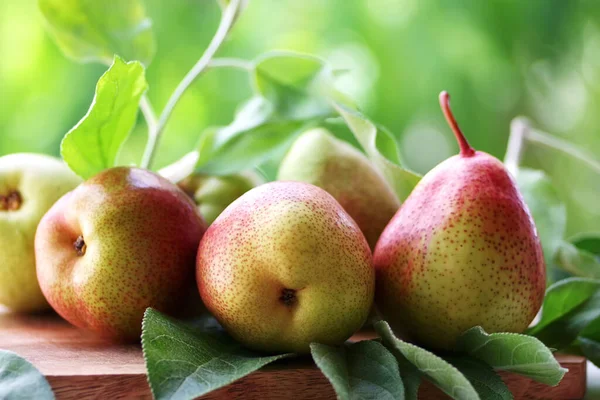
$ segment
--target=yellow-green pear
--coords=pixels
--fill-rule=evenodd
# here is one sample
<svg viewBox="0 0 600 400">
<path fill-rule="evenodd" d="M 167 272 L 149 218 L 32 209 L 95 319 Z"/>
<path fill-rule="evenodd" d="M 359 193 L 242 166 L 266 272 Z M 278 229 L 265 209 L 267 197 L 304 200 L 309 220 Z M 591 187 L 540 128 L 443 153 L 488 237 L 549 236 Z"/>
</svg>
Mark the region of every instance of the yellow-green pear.
<svg viewBox="0 0 600 400">
<path fill-rule="evenodd" d="M 49 307 L 40 289 L 36 275 L 34 244 L 35 232 L 41 218 L 60 197 L 77 186 L 81 180 L 60 160 L 49 156 L 38 154 L 19 153 L 0 157 L 0 303 L 15 312 L 34 312 L 43 310 Z"/>
<path fill-rule="evenodd" d="M 179 187 L 183 189 L 194 201 L 207 224 L 211 224 L 228 205 L 247 191 L 262 183 L 263 183 L 257 175 L 249 172 L 240 174 L 223 176 L 214 176 L 198 173 L 193 174 L 178 183 Z"/>
<path fill-rule="evenodd" d="M 370 249 L 362 233 L 354 221 L 331 195 L 316 186 L 298 182 L 271 182 L 251 190 L 232 203 L 207 230 L 200 245 L 197 260 L 197 280 L 202 300 L 209 310 L 234 338 L 251 348 L 271 352 L 308 352 L 310 343 L 315 342 L 333 345 L 342 343 L 363 325 L 373 303 L 375 279 Z"/>
<path fill-rule="evenodd" d="M 364 155 L 351 145 L 336 138 L 324 128 L 317 128 L 304 133 L 297 139 L 280 165 L 278 180 L 283 181 L 298 181 L 313 184 L 325 190 L 333 196 L 356 222 L 365 236 L 372 250 L 387 224 L 399 208 L 400 202 L 390 186 Z"/>
</svg>

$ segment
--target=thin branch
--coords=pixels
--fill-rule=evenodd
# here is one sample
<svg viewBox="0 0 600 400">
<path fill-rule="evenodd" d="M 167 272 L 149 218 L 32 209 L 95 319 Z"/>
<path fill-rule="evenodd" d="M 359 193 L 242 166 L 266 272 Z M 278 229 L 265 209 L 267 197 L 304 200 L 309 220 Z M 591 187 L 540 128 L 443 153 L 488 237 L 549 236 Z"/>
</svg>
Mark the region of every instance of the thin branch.
<svg viewBox="0 0 600 400">
<path fill-rule="evenodd" d="M 526 139 L 531 142 L 537 143 L 562 152 L 586 164 L 596 172 L 600 174 L 600 162 L 582 149 L 575 145 L 569 142 L 538 130 L 532 129 L 526 132 Z"/>
<path fill-rule="evenodd" d="M 156 128 L 149 136 L 148 141 L 141 164 L 143 168 L 150 168 L 161 136 L 167 123 L 173 112 L 175 107 L 185 92 L 201 74 L 205 71 L 214 55 L 221 46 L 230 30 L 237 15 L 241 0 L 232 0 L 223 12 L 219 26 L 213 38 L 205 51 L 197 62 L 179 84 L 169 99 L 157 123 Z"/>
<path fill-rule="evenodd" d="M 149 132 L 156 129 L 157 120 L 156 115 L 150 102 L 146 94 L 144 94 L 141 99 L 140 104 L 140 108 L 145 118 L 148 128 Z"/>
<path fill-rule="evenodd" d="M 208 66 L 210 68 L 233 68 L 245 70 L 251 70 L 254 64 L 250 61 L 234 58 L 216 58 L 211 60 Z"/>
<path fill-rule="evenodd" d="M 504 160 L 504 163 L 509 172 L 515 177 L 517 176 L 522 155 L 525 144 L 524 141 L 525 133 L 531 129 L 531 126 L 529 120 L 523 117 L 519 117 L 511 120 L 510 133 L 507 148 Z"/>
</svg>

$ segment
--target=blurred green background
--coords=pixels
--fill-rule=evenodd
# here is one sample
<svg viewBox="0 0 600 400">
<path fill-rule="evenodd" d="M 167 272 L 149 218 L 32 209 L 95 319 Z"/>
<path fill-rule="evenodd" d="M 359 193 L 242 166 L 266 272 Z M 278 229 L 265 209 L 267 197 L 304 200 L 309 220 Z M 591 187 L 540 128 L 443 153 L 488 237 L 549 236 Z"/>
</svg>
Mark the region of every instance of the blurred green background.
<svg viewBox="0 0 600 400">
<path fill-rule="evenodd" d="M 253 0 L 218 55 L 251 58 L 267 50 L 286 49 L 318 54 L 337 67 L 350 70 L 340 81 L 341 88 L 354 97 L 372 119 L 388 127 L 395 134 L 407 166 L 422 174 L 458 149 L 439 109 L 437 95 L 443 88 L 452 94 L 454 111 L 473 147 L 503 158 L 512 117 L 528 115 L 538 127 L 581 146 L 595 156 L 600 151 L 600 6 L 597 0 L 579 1 L 549 0 L 544 1 L 408 0 Z M 40 152 L 58 155 L 61 137 L 86 113 L 93 96 L 95 83 L 107 67 L 96 64 L 78 64 L 65 58 L 47 34 L 35 0 L 1 0 L 0 5 L 0 155 L 15 152 Z M 150 86 L 149 97 L 158 113 L 174 88 L 200 55 L 216 29 L 220 11 L 214 0 L 146 0 L 148 14 L 153 20 L 159 50 L 147 73 Z M 228 124 L 237 105 L 251 94 L 247 75 L 235 70 L 209 71 L 184 97 L 167 128 L 157 159 L 157 166 L 168 164 L 190 150 L 205 127 Z M 569 217 L 569 232 L 600 230 L 599 179 L 581 172 L 581 166 L 548 151 L 527 156 L 526 163 L 545 168 L 565 192 L 578 190 L 576 196 L 567 199 L 571 215 L 581 208 L 585 213 Z M 120 157 L 123 164 L 139 160 L 145 139 L 145 127 L 141 119 Z"/>
</svg>

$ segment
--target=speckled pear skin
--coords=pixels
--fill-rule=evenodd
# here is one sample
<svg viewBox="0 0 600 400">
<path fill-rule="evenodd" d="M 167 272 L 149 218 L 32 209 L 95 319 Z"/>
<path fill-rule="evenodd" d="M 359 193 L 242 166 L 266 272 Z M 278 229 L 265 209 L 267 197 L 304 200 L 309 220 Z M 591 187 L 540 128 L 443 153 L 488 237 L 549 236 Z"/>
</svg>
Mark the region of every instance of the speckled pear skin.
<svg viewBox="0 0 600 400">
<path fill-rule="evenodd" d="M 333 196 L 356 222 L 362 231 L 373 250 L 380 235 L 388 223 L 400 207 L 400 201 L 382 176 L 372 165 L 366 157 L 351 145 L 336 138 L 324 128 L 318 128 L 303 133 L 295 142 L 281 164 L 278 175 L 278 180 L 298 181 L 313 184 L 325 190 Z"/>
<path fill-rule="evenodd" d="M 543 254 L 534 223 L 514 181 L 500 161 L 488 154 L 470 149 L 441 163 L 424 176 L 382 234 L 374 254 L 374 263 L 377 275 L 376 308 L 397 333 L 406 334 L 408 338 L 431 348 L 452 349 L 459 335 L 473 326 L 481 326 L 488 332 L 522 332 L 528 327 L 542 304 L 546 284 Z"/>
<path fill-rule="evenodd" d="M 0 157 L 0 203 L 13 193 L 20 199 L 20 205 L 7 209 L 6 204 L 0 204 L 0 303 L 14 312 L 38 312 L 50 308 L 39 287 L 36 274 L 34 247 L 34 239 L 37 226 L 42 217 L 60 197 L 77 186 L 81 181 L 61 160 L 41 154 L 18 153 Z"/>
<path fill-rule="evenodd" d="M 270 352 L 287 352 L 308 353 L 311 341 L 332 345 L 342 343 L 363 325 L 372 306 L 375 286 L 375 277 L 369 245 L 355 222 L 327 192 L 315 186 L 298 182 L 271 182 L 251 190 L 231 204 L 208 229 L 200 245 L 197 262 L 197 279 L 200 293 L 205 305 L 232 336 L 250 348 Z"/>
<path fill-rule="evenodd" d="M 38 228 L 35 241 L 38 280 L 46 299 L 59 314 L 74 325 L 115 341 L 130 341 L 139 340 L 143 315 L 146 308 L 152 307 L 167 313 L 174 311 L 185 298 L 186 288 L 194 282 L 195 257 L 200 239 L 205 230 L 205 224 L 191 199 L 175 185 L 150 171 L 126 167 L 117 167 L 105 171 L 88 180 L 59 200 L 42 219 Z M 81 235 L 86 246 L 78 252 L 77 241 Z"/>
</svg>

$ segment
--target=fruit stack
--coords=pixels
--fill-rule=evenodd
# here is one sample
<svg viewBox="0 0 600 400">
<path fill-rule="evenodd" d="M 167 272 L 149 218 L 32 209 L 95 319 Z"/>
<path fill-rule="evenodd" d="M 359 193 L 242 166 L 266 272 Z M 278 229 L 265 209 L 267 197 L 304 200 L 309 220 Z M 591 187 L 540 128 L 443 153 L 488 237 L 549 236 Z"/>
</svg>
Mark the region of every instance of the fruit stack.
<svg viewBox="0 0 600 400">
<path fill-rule="evenodd" d="M 203 305 L 233 337 L 252 349 L 270 352 L 308 352 L 310 343 L 341 344 L 364 325 L 373 309 L 390 324 L 398 335 L 430 348 L 451 349 L 461 333 L 476 325 L 488 332 L 522 332 L 541 308 L 546 282 L 543 254 L 534 224 L 512 177 L 498 159 L 470 147 L 450 111 L 448 94 L 440 94 L 441 106 L 460 146 L 460 154 L 444 161 L 425 176 L 402 205 L 384 178 L 360 152 L 320 127 L 301 134 L 280 165 L 279 181 L 258 185 L 253 179 L 191 176 L 177 185 L 152 172 L 123 166 L 108 169 L 82 183 L 59 161 L 43 156 L 20 154 L 0 157 L 0 303 L 17 312 L 34 312 L 50 307 L 72 324 L 115 341 L 139 341 L 142 317 L 148 306 L 173 315 L 185 308 L 204 310 L 189 293 L 199 292 Z M 207 184 L 217 188 L 218 195 L 208 195 Z"/>
</svg>

